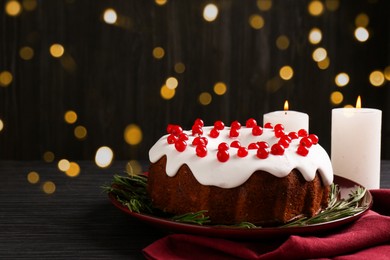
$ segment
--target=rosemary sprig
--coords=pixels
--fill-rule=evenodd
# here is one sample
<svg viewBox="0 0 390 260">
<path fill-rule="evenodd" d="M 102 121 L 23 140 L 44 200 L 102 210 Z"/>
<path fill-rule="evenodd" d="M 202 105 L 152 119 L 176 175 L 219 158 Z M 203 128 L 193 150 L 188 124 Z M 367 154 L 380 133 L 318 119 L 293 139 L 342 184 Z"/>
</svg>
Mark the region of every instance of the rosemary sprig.
<svg viewBox="0 0 390 260">
<path fill-rule="evenodd" d="M 153 211 L 152 205 L 149 197 L 146 191 L 147 180 L 147 176 L 143 175 L 134 175 L 126 176 L 114 175 L 111 185 L 102 187 L 104 191 L 111 194 L 115 196 L 117 200 L 129 209 L 130 211 L 140 213 L 152 213 Z"/>
<path fill-rule="evenodd" d="M 367 205 L 360 206 L 359 203 L 364 196 L 366 192 L 366 188 L 359 187 L 354 191 L 352 191 L 347 199 L 338 199 L 339 195 L 339 187 L 332 183 L 329 202 L 328 207 L 315 216 L 309 218 L 305 217 L 300 218 L 287 224 L 281 227 L 287 227 L 304 226 L 322 223 L 339 219 L 347 217 L 352 216 L 366 209 Z"/>
<path fill-rule="evenodd" d="M 207 223 L 210 222 L 209 217 L 204 214 L 208 211 L 207 210 L 203 210 L 198 212 L 192 213 L 187 213 L 182 215 L 176 216 L 174 216 L 171 218 L 173 221 L 187 223 L 202 225 Z"/>
</svg>

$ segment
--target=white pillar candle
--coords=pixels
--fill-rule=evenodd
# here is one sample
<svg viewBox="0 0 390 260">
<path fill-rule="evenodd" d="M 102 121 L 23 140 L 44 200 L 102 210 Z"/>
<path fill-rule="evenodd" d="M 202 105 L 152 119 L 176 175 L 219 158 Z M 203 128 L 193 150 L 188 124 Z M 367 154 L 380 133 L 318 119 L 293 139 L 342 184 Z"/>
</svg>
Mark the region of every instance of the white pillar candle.
<svg viewBox="0 0 390 260">
<path fill-rule="evenodd" d="M 266 123 L 270 123 L 274 126 L 277 124 L 282 124 L 284 127 L 286 133 L 291 132 L 297 132 L 301 129 L 306 129 L 304 130 L 309 131 L 309 118 L 308 114 L 300 112 L 289 110 L 288 109 L 288 102 L 286 101 L 284 105 L 284 111 L 276 111 L 268 113 L 263 115 L 263 120 L 264 126 Z"/>
<path fill-rule="evenodd" d="M 332 110 L 331 145 L 331 160 L 335 174 L 356 182 L 368 189 L 378 189 L 380 185 L 380 167 L 381 145 L 381 119 L 382 111 L 377 109 L 361 108 L 341 108 Z"/>
</svg>

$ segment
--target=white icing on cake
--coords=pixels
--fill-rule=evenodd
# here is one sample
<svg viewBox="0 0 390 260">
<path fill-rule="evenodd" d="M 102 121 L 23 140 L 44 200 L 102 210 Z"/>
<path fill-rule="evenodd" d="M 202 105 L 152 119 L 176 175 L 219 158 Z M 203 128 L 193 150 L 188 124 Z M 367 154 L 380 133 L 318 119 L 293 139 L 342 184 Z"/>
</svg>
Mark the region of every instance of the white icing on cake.
<svg viewBox="0 0 390 260">
<path fill-rule="evenodd" d="M 156 162 L 165 155 L 167 156 L 166 170 L 167 176 L 174 176 L 183 164 L 187 164 L 196 179 L 203 185 L 211 185 L 223 188 L 231 188 L 239 186 L 245 182 L 255 171 L 260 170 L 270 173 L 277 177 L 285 177 L 294 169 L 299 170 L 307 182 L 314 179 L 317 169 L 325 185 L 330 185 L 333 181 L 333 171 L 330 159 L 326 151 L 318 144 L 313 144 L 309 149 L 308 155 L 302 156 L 296 153 L 301 137 L 293 139 L 283 155 L 274 155 L 270 153 L 266 159 L 259 159 L 256 155 L 257 149 L 249 150 L 247 157 L 238 157 L 237 152 L 238 148 L 230 147 L 229 150 L 230 158 L 225 162 L 220 162 L 217 158 L 218 146 L 221 142 L 225 142 L 230 145 L 232 141 L 237 140 L 244 146 L 261 141 L 266 141 L 270 147 L 278 141 L 276 137 L 273 129 L 263 128 L 263 134 L 259 136 L 254 136 L 251 129 L 244 126 L 239 130 L 239 136 L 235 138 L 229 137 L 230 126 L 221 130 L 218 138 L 210 138 L 209 133 L 213 127 L 203 127 L 204 135 L 208 140 L 207 149 L 208 151 L 206 157 L 198 157 L 195 152 L 196 146 L 192 145 L 192 141 L 197 136 L 192 136 L 191 131 L 182 131 L 189 136 L 186 149 L 182 152 L 177 151 L 174 144 L 168 144 L 167 139 L 168 135 L 162 136 L 149 151 L 149 158 L 152 163 Z"/>
</svg>

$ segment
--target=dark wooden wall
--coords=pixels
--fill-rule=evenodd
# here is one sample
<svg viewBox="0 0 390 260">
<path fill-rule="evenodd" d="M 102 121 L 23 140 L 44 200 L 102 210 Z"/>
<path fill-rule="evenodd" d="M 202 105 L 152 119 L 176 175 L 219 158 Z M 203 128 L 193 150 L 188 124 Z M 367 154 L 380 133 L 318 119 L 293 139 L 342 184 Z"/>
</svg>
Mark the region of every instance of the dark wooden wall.
<svg viewBox="0 0 390 260">
<path fill-rule="evenodd" d="M 0 87 L 0 119 L 4 125 L 0 133 L 0 159 L 41 159 L 46 150 L 53 152 L 56 158 L 80 159 L 93 159 L 97 149 L 104 145 L 112 147 L 116 159 L 146 159 L 149 147 L 164 133 L 167 123 L 176 123 L 188 128 L 198 116 L 208 125 L 219 119 L 229 122 L 237 119 L 243 122 L 251 116 L 261 121 L 264 113 L 282 108 L 284 100 L 289 99 L 291 109 L 308 113 L 310 117 L 310 130 L 319 136 L 323 146 L 330 152 L 330 121 L 332 108 L 355 103 L 357 96 L 362 94 L 363 106 L 378 108 L 383 111 L 383 130 L 382 157 L 390 160 L 390 132 L 389 84 L 388 80 L 380 87 L 372 87 L 367 76 L 374 70 L 383 70 L 390 65 L 389 18 L 390 2 L 385 0 L 336 1 L 340 5 L 334 12 L 326 8 L 329 1 L 322 1 L 325 10 L 318 18 L 310 15 L 307 8 L 309 1 L 298 0 L 272 1 L 272 8 L 267 11 L 260 10 L 255 0 L 197 1 L 169 0 L 161 7 L 151 0 L 126 0 L 108 1 L 82 0 L 18 1 L 24 9 L 16 18 L 7 14 L 5 8 L 8 1 L 0 0 L 0 72 L 9 71 L 14 76 L 10 85 Z M 360 13 L 368 14 L 370 39 L 362 44 L 354 38 L 355 18 Z M 128 145 L 122 136 L 128 124 L 137 124 L 143 132 L 142 142 L 137 145 Z M 160 88 L 169 76 L 177 77 L 179 84 L 173 99 L 165 100 L 160 96 Z M 311 57 L 313 50 L 319 46 L 324 47 L 330 58 L 330 67 L 321 71 Z M 215 22 L 206 22 L 202 16 L 203 7 L 212 1 L 220 9 Z M 121 18 L 121 25 L 106 24 L 101 16 L 107 8 L 114 8 Z M 312 27 L 319 27 L 324 35 L 320 44 L 309 44 L 308 33 Z M 249 26 L 248 18 L 254 14 L 262 15 L 265 22 L 263 29 L 257 30 Z M 339 72 L 348 72 L 351 81 L 345 88 L 335 86 L 334 78 Z M 279 78 L 279 68 L 289 64 L 294 70 L 293 79 L 286 81 Z M 59 43 L 65 47 L 65 53 L 60 59 L 50 56 L 49 48 L 54 43 Z M 279 35 L 286 35 L 291 43 L 286 50 L 277 49 L 275 42 Z M 88 132 L 87 137 L 80 141 L 72 132 L 77 125 L 85 126 Z M 213 91 L 214 84 L 220 80 L 227 85 L 226 95 L 218 96 Z M 74 125 L 64 122 L 64 113 L 73 109 L 79 117 Z M 18 52 L 24 46 L 30 46 L 34 52 L 32 59 L 23 60 Z M 343 93 L 344 101 L 338 105 L 330 103 L 330 94 L 337 90 Z M 200 92 L 210 92 L 213 101 L 208 105 L 203 105 L 198 102 Z M 158 46 L 164 47 L 165 55 L 162 59 L 153 58 L 152 50 Z M 173 67 L 179 62 L 185 65 L 185 73 L 177 73 Z M 27 2 L 37 3 L 35 8 L 24 8 Z M 276 83 L 276 88 L 269 88 L 272 82 Z"/>
</svg>

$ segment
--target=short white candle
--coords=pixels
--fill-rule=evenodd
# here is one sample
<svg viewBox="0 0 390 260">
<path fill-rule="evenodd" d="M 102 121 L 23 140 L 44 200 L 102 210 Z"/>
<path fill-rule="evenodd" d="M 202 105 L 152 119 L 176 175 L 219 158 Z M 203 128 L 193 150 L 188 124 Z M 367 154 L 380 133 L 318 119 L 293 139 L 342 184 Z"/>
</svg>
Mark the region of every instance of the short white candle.
<svg viewBox="0 0 390 260">
<path fill-rule="evenodd" d="M 361 108 L 341 108 L 332 110 L 331 145 L 331 160 L 335 174 L 356 182 L 368 189 L 378 189 L 380 186 L 380 168 L 381 146 L 381 119 L 382 111 L 377 109 Z"/>
<path fill-rule="evenodd" d="M 263 124 L 270 123 L 274 126 L 277 124 L 281 124 L 284 126 L 285 132 L 297 132 L 301 129 L 306 129 L 304 130 L 309 131 L 309 118 L 308 114 L 300 112 L 289 110 L 288 109 L 288 103 L 286 100 L 284 107 L 285 111 L 276 111 L 265 114 L 264 113 L 263 120 Z"/>
</svg>

